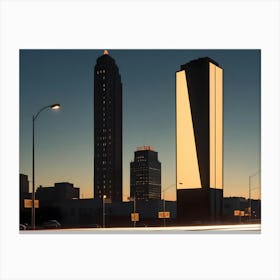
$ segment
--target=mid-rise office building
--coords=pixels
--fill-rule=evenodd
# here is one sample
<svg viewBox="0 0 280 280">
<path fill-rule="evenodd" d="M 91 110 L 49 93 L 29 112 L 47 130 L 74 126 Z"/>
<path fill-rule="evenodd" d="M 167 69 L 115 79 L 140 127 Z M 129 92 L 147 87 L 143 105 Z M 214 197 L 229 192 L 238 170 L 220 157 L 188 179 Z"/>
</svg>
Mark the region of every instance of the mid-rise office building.
<svg viewBox="0 0 280 280">
<path fill-rule="evenodd" d="M 113 201 L 122 201 L 122 85 L 118 67 L 114 59 L 109 55 L 108 51 L 104 51 L 104 54 L 98 58 L 94 70 L 94 198 L 102 198 L 105 196 Z"/>
<path fill-rule="evenodd" d="M 144 146 L 142 147 L 138 147 L 134 154 L 134 161 L 130 163 L 130 194 L 132 198 L 136 197 L 136 200 L 144 200 L 146 201 L 154 199 L 161 199 L 161 164 L 158 160 L 158 153 L 150 146 Z"/>
<path fill-rule="evenodd" d="M 208 57 L 204 57 L 182 65 L 180 70 L 176 74 L 176 172 L 178 217 L 184 218 L 196 216 L 196 219 L 215 219 L 221 215 L 222 207 L 223 185 L 223 70 L 215 61 Z"/>
</svg>

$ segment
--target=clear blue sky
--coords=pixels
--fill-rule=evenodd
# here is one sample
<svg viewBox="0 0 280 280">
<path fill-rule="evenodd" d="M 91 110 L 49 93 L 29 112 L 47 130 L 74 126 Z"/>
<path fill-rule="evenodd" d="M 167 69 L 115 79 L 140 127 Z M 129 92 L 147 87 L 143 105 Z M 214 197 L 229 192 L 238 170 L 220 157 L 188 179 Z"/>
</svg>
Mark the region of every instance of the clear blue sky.
<svg viewBox="0 0 280 280">
<path fill-rule="evenodd" d="M 260 84 L 261 54 L 260 50 L 109 50 L 110 55 L 116 60 L 122 78 L 123 88 L 123 188 L 124 198 L 129 195 L 129 163 L 133 158 L 136 146 L 153 145 L 158 152 L 162 167 L 162 189 L 175 183 L 175 72 L 180 69 L 180 65 L 197 58 L 207 56 L 217 61 L 224 70 L 224 196 L 248 196 L 248 177 L 260 169 L 261 101 Z M 93 197 L 93 191 L 93 72 L 97 57 L 103 54 L 103 50 L 20 50 L 20 172 L 28 175 L 31 181 L 32 153 L 32 115 L 42 107 L 54 103 L 61 103 L 61 110 L 57 112 L 49 111 L 42 112 L 36 122 L 36 185 L 51 186 L 56 182 L 67 181 L 80 188 L 83 197 Z M 252 179 L 253 188 L 252 197 L 259 197 L 260 180 L 257 176 Z M 166 198 L 175 199 L 175 190 L 171 187 L 166 193 Z"/>
</svg>

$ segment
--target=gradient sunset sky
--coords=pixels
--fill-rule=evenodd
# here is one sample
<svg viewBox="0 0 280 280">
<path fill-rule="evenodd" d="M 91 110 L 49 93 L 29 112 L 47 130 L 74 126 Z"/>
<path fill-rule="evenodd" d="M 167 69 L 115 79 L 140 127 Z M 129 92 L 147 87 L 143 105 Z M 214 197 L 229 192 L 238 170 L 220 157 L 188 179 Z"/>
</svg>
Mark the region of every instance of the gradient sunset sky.
<svg viewBox="0 0 280 280">
<path fill-rule="evenodd" d="M 169 188 L 165 195 L 166 199 L 176 200 L 175 185 L 175 72 L 179 70 L 181 65 L 198 58 L 207 56 L 215 60 L 224 70 L 224 196 L 241 196 L 248 197 L 249 176 L 260 170 L 261 120 L 261 87 L 260 83 L 261 67 L 261 52 L 257 50 L 109 50 L 109 54 L 115 59 L 121 75 L 123 87 L 123 199 L 130 195 L 129 184 L 129 163 L 133 158 L 136 147 L 146 145 L 154 146 L 159 155 L 159 159 L 162 164 L 162 189 Z M 32 177 L 32 116 L 42 107 L 55 103 L 61 103 L 61 110 L 55 112 L 50 110 L 43 111 L 36 121 L 36 142 L 35 153 L 36 169 L 35 186 L 53 186 L 55 182 L 70 182 L 79 187 L 82 199 L 93 197 L 93 102 L 94 68 L 97 58 L 103 54 L 103 50 L 20 50 L 20 173 L 28 175 L 30 182 Z M 252 198 L 260 198 L 260 173 L 252 178 Z"/>
</svg>

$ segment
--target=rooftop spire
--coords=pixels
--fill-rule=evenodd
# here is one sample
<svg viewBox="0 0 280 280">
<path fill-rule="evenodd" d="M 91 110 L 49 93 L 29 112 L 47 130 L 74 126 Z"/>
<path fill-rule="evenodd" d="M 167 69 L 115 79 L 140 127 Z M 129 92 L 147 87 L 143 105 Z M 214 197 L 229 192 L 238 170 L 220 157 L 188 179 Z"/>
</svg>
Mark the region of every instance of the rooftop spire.
<svg viewBox="0 0 280 280">
<path fill-rule="evenodd" d="M 109 55 L 109 54 L 108 50 L 104 50 L 103 54 L 105 55 Z"/>
</svg>

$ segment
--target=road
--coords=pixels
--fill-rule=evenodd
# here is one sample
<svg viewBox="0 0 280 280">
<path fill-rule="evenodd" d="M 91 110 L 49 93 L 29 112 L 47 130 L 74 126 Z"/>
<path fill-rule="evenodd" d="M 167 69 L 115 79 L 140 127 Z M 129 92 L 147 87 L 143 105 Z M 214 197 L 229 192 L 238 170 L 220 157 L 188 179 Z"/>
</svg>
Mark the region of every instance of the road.
<svg viewBox="0 0 280 280">
<path fill-rule="evenodd" d="M 255 233 L 261 233 L 261 224 L 241 224 L 239 225 L 218 225 L 198 226 L 194 226 L 160 227 L 147 227 L 125 228 L 80 228 L 58 229 L 29 231 L 20 231 L 20 233 L 28 234 L 47 233 L 63 234 L 68 233 L 79 233 L 102 234 L 140 234 L 144 233 L 153 234 L 183 234 L 212 233 L 216 234 L 223 233 L 221 234 L 228 233 L 232 234 L 235 233 Z"/>
</svg>

